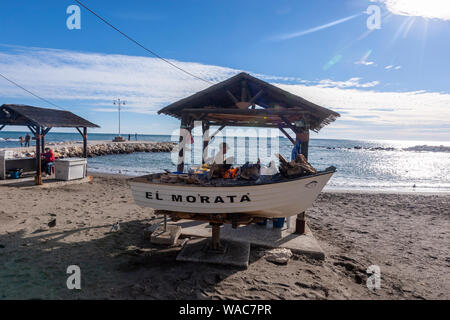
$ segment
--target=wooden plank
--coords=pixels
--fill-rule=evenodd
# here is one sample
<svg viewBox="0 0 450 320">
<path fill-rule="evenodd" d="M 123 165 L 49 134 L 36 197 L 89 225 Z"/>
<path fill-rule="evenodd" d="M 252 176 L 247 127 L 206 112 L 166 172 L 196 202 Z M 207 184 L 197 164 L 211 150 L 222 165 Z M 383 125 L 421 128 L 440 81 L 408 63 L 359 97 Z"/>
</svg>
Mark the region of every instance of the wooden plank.
<svg viewBox="0 0 450 320">
<path fill-rule="evenodd" d="M 251 104 L 253 104 L 264 92 L 264 90 L 260 90 L 249 102 Z"/>
<path fill-rule="evenodd" d="M 87 146 L 87 127 L 84 127 L 83 130 L 83 157 L 86 158 L 88 157 Z"/>
<path fill-rule="evenodd" d="M 296 143 L 294 139 L 280 126 L 279 127 L 280 131 L 295 145 Z"/>
<path fill-rule="evenodd" d="M 232 100 L 234 104 L 236 104 L 240 101 L 228 90 L 226 91 L 228 95 L 229 95 Z"/>
<path fill-rule="evenodd" d="M 33 134 L 34 135 L 36 135 L 37 131 L 36 133 L 35 127 L 34 129 L 32 126 L 27 126 L 29 129 Z"/>
<path fill-rule="evenodd" d="M 188 109 L 184 109 L 182 113 L 194 113 L 217 114 L 228 114 L 251 115 L 282 115 L 286 116 L 291 115 L 303 115 L 308 113 L 308 111 L 300 110 L 282 110 L 260 109 L 245 109 L 223 108 L 218 108 L 214 109 L 210 108 L 190 108 Z"/>
<path fill-rule="evenodd" d="M 36 169 L 35 184 L 38 185 L 42 185 L 42 180 L 41 151 L 40 145 L 41 143 L 41 128 L 36 126 L 35 130 L 36 148 Z"/>
<path fill-rule="evenodd" d="M 182 172 L 184 172 L 184 148 L 180 148 L 181 143 L 183 142 L 183 146 L 185 146 L 187 141 L 183 141 L 183 137 L 182 133 L 183 129 L 188 129 L 188 123 L 189 119 L 187 114 L 183 113 L 181 122 L 180 127 L 179 148 L 179 155 L 178 160 L 177 171 Z"/>
</svg>

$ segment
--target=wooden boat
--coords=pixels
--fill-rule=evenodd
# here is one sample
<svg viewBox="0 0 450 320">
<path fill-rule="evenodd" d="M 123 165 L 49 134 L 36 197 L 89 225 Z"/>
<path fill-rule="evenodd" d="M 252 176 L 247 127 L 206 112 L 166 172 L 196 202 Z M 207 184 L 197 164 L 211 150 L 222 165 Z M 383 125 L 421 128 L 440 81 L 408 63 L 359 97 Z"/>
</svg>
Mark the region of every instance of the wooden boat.
<svg viewBox="0 0 450 320">
<path fill-rule="evenodd" d="M 313 175 L 257 184 L 216 186 L 195 184 L 161 183 L 155 178 L 159 175 L 150 175 L 132 178 L 129 182 L 136 204 L 143 207 L 149 207 L 159 210 L 203 214 L 240 213 L 252 216 L 274 218 L 288 217 L 303 212 L 311 206 L 335 171 L 334 166 L 326 170 Z"/>
</svg>

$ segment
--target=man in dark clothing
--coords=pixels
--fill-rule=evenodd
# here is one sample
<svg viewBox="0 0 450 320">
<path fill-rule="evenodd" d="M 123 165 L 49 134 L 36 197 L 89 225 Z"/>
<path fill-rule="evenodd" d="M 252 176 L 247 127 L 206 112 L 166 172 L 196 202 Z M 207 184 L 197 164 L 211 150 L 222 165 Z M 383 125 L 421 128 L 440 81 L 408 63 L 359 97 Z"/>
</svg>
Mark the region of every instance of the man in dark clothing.
<svg viewBox="0 0 450 320">
<path fill-rule="evenodd" d="M 31 138 L 29 134 L 27 133 L 25 137 L 25 147 L 30 147 L 30 142 Z"/>
</svg>

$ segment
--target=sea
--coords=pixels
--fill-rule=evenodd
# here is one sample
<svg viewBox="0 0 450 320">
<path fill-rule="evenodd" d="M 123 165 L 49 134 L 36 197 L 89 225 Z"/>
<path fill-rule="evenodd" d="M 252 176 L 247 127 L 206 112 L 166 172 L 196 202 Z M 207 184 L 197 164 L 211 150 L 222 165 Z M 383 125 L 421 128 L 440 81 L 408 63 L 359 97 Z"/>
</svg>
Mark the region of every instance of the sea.
<svg viewBox="0 0 450 320">
<path fill-rule="evenodd" d="M 450 142 L 412 141 L 377 141 L 326 139 L 311 139 L 309 149 L 309 161 L 316 169 L 321 170 L 331 166 L 337 167 L 337 171 L 328 184 L 326 190 L 417 192 L 438 193 L 450 193 Z M 132 154 L 108 155 L 88 159 L 88 167 L 91 172 L 119 174 L 135 176 L 158 172 L 167 169 L 172 171 L 176 168 L 170 153 L 136 153 Z M 262 163 L 266 165 L 269 160 L 268 155 L 279 151 L 286 159 L 290 160 L 292 145 L 288 139 L 281 137 L 276 140 L 260 140 L 255 137 L 245 137 L 245 143 L 234 143 L 234 156 L 242 161 L 256 162 L 257 158 L 256 153 L 260 142 L 267 145 Z M 25 136 L 26 132 L 0 131 L 0 149 L 5 148 L 20 147 L 19 136 Z M 50 132 L 46 137 L 46 142 L 82 141 L 79 133 L 62 133 Z M 175 137 L 167 135 L 138 135 L 138 141 L 176 141 Z M 117 135 L 113 134 L 89 133 L 88 140 L 111 140 Z M 194 137 L 194 148 L 201 145 L 201 138 Z M 212 143 L 218 145 L 222 140 L 218 139 Z M 212 146 L 210 152 L 215 151 Z M 195 156 L 191 162 L 195 163 Z M 123 136 L 128 139 L 128 134 Z M 134 140 L 134 134 L 130 138 Z"/>
</svg>

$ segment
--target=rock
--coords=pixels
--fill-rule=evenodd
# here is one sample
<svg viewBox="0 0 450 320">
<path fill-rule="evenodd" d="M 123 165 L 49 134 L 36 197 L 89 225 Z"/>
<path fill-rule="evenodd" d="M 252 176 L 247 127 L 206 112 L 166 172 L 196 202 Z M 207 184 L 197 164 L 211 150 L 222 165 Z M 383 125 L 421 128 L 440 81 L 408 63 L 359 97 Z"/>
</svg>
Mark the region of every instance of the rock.
<svg viewBox="0 0 450 320">
<path fill-rule="evenodd" d="M 265 255 L 266 260 L 277 264 L 287 264 L 293 254 L 292 254 L 291 250 L 283 248 L 276 248 L 278 249 L 273 249 L 267 252 Z"/>
<path fill-rule="evenodd" d="M 48 224 L 49 227 L 51 228 L 56 226 L 56 219 L 52 219 Z"/>
</svg>

